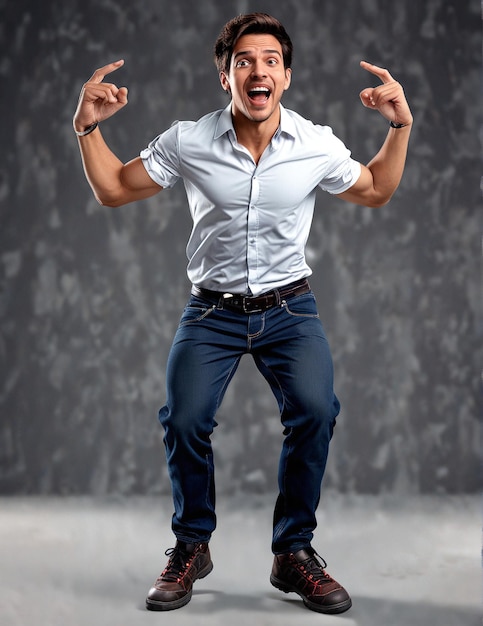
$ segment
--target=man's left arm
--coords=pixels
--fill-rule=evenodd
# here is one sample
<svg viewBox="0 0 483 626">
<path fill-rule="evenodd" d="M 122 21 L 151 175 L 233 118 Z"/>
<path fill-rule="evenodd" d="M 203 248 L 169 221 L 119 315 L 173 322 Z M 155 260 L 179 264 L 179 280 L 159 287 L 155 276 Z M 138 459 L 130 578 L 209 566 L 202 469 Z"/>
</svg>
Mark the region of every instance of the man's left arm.
<svg viewBox="0 0 483 626">
<path fill-rule="evenodd" d="M 363 105 L 371 109 L 377 110 L 390 122 L 401 127 L 395 128 L 391 126 L 385 141 L 378 153 L 366 166 L 362 165 L 361 174 L 356 183 L 351 188 L 337 196 L 352 203 L 373 207 L 380 207 L 388 202 L 396 190 L 401 180 L 405 164 L 409 139 L 413 118 L 402 87 L 391 75 L 386 69 L 361 61 L 361 67 L 379 77 L 383 84 L 377 87 L 364 89 L 360 95 Z"/>
</svg>

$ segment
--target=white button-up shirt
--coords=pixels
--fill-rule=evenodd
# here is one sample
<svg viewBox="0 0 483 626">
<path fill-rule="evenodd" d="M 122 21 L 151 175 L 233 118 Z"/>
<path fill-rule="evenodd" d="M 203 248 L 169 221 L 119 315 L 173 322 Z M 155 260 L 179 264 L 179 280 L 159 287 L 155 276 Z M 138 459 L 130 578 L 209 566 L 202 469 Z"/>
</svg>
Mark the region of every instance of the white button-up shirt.
<svg viewBox="0 0 483 626">
<path fill-rule="evenodd" d="M 311 271 L 305 260 L 305 247 L 311 226 L 317 186 L 333 194 L 342 193 L 352 186 L 360 175 L 360 164 L 350 157 L 350 152 L 328 127 L 316 125 L 282 106 L 280 126 L 257 164 L 247 149 L 238 143 L 232 121 L 229 107 L 209 114 L 196 121 L 175 122 L 172 127 L 152 141 L 140 154 L 148 173 L 154 181 L 164 188 L 172 187 L 179 178 L 183 178 L 193 222 L 193 228 L 187 245 L 188 277 L 193 284 L 216 291 L 256 295 L 310 275 Z"/>
</svg>

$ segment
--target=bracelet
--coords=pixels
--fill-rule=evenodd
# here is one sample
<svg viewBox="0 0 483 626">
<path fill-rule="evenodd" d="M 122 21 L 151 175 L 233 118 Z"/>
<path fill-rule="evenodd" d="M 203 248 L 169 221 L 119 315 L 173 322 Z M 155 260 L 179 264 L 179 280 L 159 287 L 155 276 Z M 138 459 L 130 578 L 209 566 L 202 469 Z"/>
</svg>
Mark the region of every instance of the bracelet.
<svg viewBox="0 0 483 626">
<path fill-rule="evenodd" d="M 89 134 L 94 131 L 97 127 L 98 126 L 98 122 L 96 121 L 95 123 L 88 127 L 83 131 L 78 131 L 74 129 L 74 133 L 75 132 L 77 136 L 85 136 Z"/>
<path fill-rule="evenodd" d="M 402 128 L 406 126 L 406 124 L 396 123 L 391 120 L 390 123 L 390 127 L 393 128 L 398 129 Z"/>
</svg>

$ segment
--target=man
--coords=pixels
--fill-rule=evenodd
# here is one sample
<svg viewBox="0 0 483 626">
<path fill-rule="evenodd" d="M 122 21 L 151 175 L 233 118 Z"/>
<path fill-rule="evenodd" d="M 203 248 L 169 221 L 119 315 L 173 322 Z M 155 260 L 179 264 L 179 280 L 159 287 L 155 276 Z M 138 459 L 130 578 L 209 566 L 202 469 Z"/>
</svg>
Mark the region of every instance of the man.
<svg viewBox="0 0 483 626">
<path fill-rule="evenodd" d="M 339 403 L 334 393 L 331 355 L 307 278 L 311 273 L 304 256 L 318 186 L 350 202 L 378 208 L 388 202 L 401 180 L 413 118 L 402 89 L 386 70 L 361 61 L 361 67 L 381 79 L 381 86 L 364 89 L 360 96 L 364 106 L 379 111 L 391 124 L 383 147 L 366 167 L 355 161 L 328 127 L 317 126 L 281 106 L 280 101 L 291 80 L 292 44 L 282 24 L 267 14 L 241 15 L 226 24 L 215 43 L 215 59 L 222 87 L 232 97 L 228 108 L 204 116 L 197 122 L 178 122 L 154 140 L 138 157 L 124 165 L 104 143 L 98 124 L 127 104 L 127 89 L 104 82 L 104 77 L 122 66 L 122 60 L 98 69 L 83 87 L 74 120 L 86 176 L 99 203 L 114 207 L 149 197 L 183 179 L 194 224 L 188 245 L 188 275 L 193 285 L 191 297 L 184 311 L 168 359 L 166 404 L 160 411 L 175 509 L 172 526 L 177 546 L 166 553 L 170 561 L 149 592 L 146 603 L 153 610 L 177 609 L 190 601 L 194 581 L 210 573 L 212 565 L 208 544 L 216 525 L 214 471 L 210 437 L 216 424 L 215 414 L 242 355 L 250 352 L 278 401 L 285 437 L 279 465 L 279 493 L 274 512 L 272 550 L 275 555 L 270 582 L 282 591 L 299 593 L 308 609 L 324 613 L 341 613 L 352 606 L 348 592 L 325 572 L 326 564 L 311 546 L 322 479 Z"/>
</svg>

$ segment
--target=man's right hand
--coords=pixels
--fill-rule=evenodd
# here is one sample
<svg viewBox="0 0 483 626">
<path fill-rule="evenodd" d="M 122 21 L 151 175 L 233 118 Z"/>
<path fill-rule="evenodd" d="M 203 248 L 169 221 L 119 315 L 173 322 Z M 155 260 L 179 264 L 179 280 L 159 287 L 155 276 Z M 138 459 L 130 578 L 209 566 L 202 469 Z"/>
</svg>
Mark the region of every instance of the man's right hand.
<svg viewBox="0 0 483 626">
<path fill-rule="evenodd" d="M 124 60 L 119 60 L 96 70 L 88 82 L 84 84 L 80 94 L 78 105 L 73 120 L 74 129 L 80 133 L 90 126 L 106 119 L 113 115 L 127 104 L 128 100 L 127 97 L 128 91 L 126 87 L 119 88 L 112 83 L 103 82 L 105 76 L 115 71 L 124 65 Z"/>
</svg>

